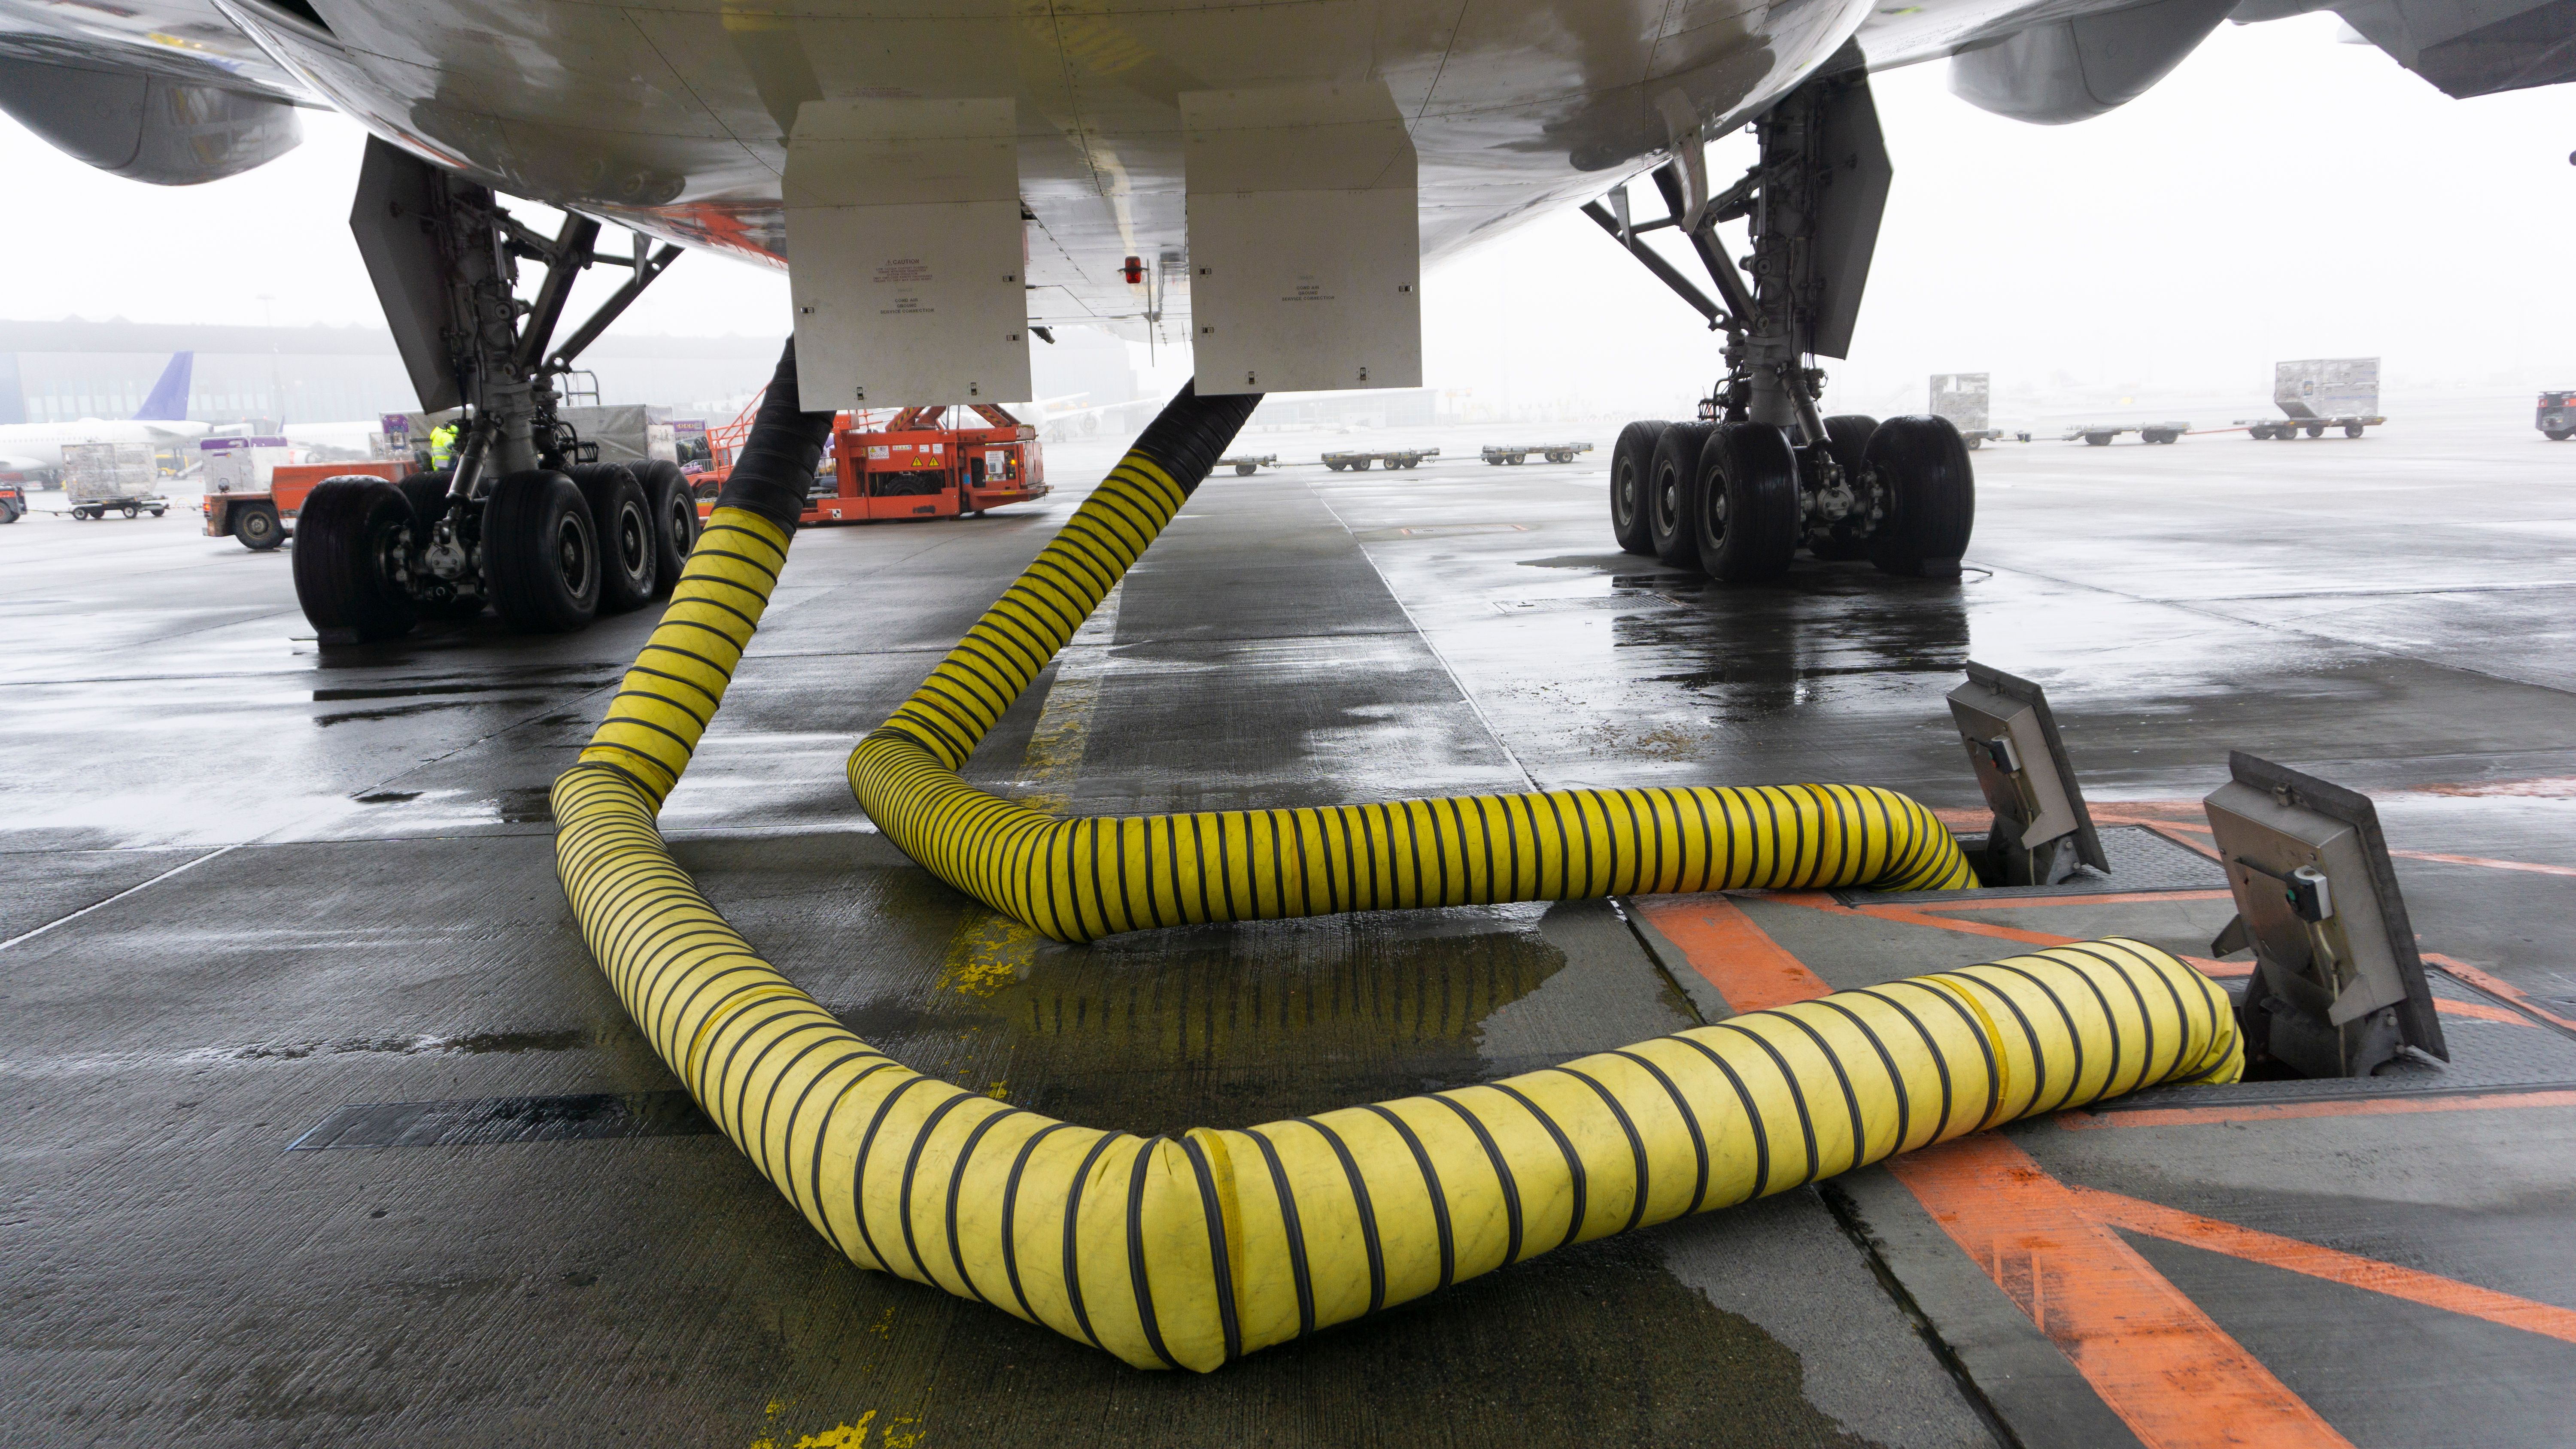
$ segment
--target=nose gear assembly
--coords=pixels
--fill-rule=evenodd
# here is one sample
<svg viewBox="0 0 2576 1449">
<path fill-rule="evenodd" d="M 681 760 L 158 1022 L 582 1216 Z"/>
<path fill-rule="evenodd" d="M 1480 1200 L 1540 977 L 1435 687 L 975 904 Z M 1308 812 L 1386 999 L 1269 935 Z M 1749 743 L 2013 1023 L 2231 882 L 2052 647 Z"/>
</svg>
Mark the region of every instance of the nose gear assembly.
<svg viewBox="0 0 2576 1449">
<path fill-rule="evenodd" d="M 1613 449 L 1611 476 L 1612 530 L 1621 548 L 1731 583 L 1777 577 L 1802 549 L 1823 560 L 1868 558 L 1891 574 L 1954 578 L 1973 525 L 1974 486 L 1965 443 L 1954 424 L 1937 416 L 1819 415 L 1825 377 L 1813 358 L 1846 356 L 1892 173 L 1864 73 L 1853 70 L 1811 79 L 1752 123 L 1759 158 L 1736 185 L 1708 196 L 1699 134 L 1675 136 L 1673 158 L 1652 173 L 1667 215 L 1636 221 L 1624 185 L 1583 211 L 1725 337 L 1726 373 L 1690 422 L 1631 422 Z M 1713 298 L 1642 237 L 1667 228 L 1685 236 L 1717 293 Z M 1752 252 L 1740 262 L 1729 255 L 1716 228 L 1738 219 L 1747 223 Z"/>
</svg>

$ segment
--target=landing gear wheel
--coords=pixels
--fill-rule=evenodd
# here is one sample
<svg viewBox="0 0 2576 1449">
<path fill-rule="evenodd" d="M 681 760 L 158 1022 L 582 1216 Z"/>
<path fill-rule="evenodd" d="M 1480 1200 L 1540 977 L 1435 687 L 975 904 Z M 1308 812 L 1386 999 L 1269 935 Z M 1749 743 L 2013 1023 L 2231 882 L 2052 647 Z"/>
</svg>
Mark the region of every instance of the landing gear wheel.
<svg viewBox="0 0 2576 1449">
<path fill-rule="evenodd" d="M 658 459 L 628 466 L 643 492 L 654 527 L 656 554 L 653 598 L 666 598 L 676 586 L 698 536 L 700 521 L 688 483 L 676 464 Z"/>
<path fill-rule="evenodd" d="M 1656 442 L 1646 476 L 1645 499 L 1651 545 L 1656 558 L 1669 567 L 1695 570 L 1700 567 L 1697 540 L 1699 497 L 1696 485 L 1699 455 L 1713 426 L 1704 423 L 1682 422 L 1668 425 Z"/>
<path fill-rule="evenodd" d="M 1845 480 L 1864 509 L 1872 493 L 1865 475 L 1867 442 L 1878 426 L 1878 419 L 1865 415 L 1834 415 L 1823 419 L 1826 435 L 1824 449 L 1840 467 Z M 1810 552 L 1820 559 L 1837 561 L 1865 558 L 1870 552 L 1866 539 L 1852 535 L 1856 526 L 1866 527 L 1865 512 L 1836 525 L 1831 533 L 1809 541 Z"/>
<path fill-rule="evenodd" d="M 1714 580 L 1732 583 L 1772 578 L 1788 571 L 1798 543 L 1801 512 L 1795 455 L 1780 428 L 1754 423 L 1724 423 L 1713 428 L 1702 447 L 1695 480 L 1699 497 L 1693 539 L 1701 568 Z"/>
<path fill-rule="evenodd" d="M 580 488 L 564 474 L 546 470 L 531 470 L 502 477 L 485 505 L 482 535 L 484 568 L 496 610 L 519 633 L 562 633 L 579 629 L 591 621 L 598 609 L 602 573 L 598 538 Z"/>
<path fill-rule="evenodd" d="M 1656 553 L 1646 503 L 1646 485 L 1656 444 L 1669 424 L 1661 421 L 1635 421 L 1624 426 L 1612 450 L 1609 495 L 1614 538 L 1623 551 L 1641 556 Z"/>
<path fill-rule="evenodd" d="M 645 493 L 627 464 L 580 464 L 567 471 L 585 496 L 600 549 L 600 584 L 598 613 L 623 613 L 637 608 L 654 598 L 658 555 L 655 524 Z"/>
<path fill-rule="evenodd" d="M 285 537 L 284 529 L 273 503 L 259 503 L 243 507 L 235 511 L 230 532 L 234 538 L 250 551 L 270 551 L 278 547 Z"/>
<path fill-rule="evenodd" d="M 404 548 L 414 524 L 410 505 L 396 486 L 379 478 L 339 477 L 324 480 L 312 490 L 300 511 L 292 572 L 300 606 L 323 644 L 348 644 L 401 637 L 413 628 L 418 614 L 406 586 Z"/>
<path fill-rule="evenodd" d="M 1873 561 L 1884 572 L 1902 575 L 1953 576 L 1973 529 L 1974 487 L 1970 464 L 1956 425 L 1939 416 L 1917 415 L 1888 419 L 1874 432 L 1866 450 L 1866 459 L 1886 497 L 1886 513 L 1873 536 Z"/>
</svg>

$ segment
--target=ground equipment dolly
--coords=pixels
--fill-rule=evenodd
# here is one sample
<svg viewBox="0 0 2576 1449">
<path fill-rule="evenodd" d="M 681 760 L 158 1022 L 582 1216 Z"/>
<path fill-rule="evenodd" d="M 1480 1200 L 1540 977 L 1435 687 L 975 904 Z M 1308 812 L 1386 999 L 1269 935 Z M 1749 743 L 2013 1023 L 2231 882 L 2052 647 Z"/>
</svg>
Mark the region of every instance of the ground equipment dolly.
<svg viewBox="0 0 2576 1449">
<path fill-rule="evenodd" d="M 1333 471 L 1365 471 L 1375 462 L 1390 470 L 1416 468 L 1427 459 L 1441 455 L 1439 448 L 1391 450 L 1376 452 L 1335 452 L 1322 454 L 1321 461 Z"/>
<path fill-rule="evenodd" d="M 2080 439 L 2090 446 L 2108 446 L 2116 436 L 2131 432 L 2138 433 L 2143 444 L 2172 444 L 2191 428 L 2187 421 L 2166 421 L 2150 423 L 2124 423 L 2118 424 L 2090 423 L 2070 427 L 2061 434 L 2061 441 L 2072 441 Z"/>
<path fill-rule="evenodd" d="M 2257 440 L 2291 440 L 2303 432 L 2310 438 L 2322 437 L 2330 428 L 2340 428 L 2347 438 L 2360 438 L 2367 427 L 2386 424 L 2384 416 L 2358 416 L 2273 420 L 2235 420 L 2233 426 L 2245 428 L 2251 438 Z"/>
<path fill-rule="evenodd" d="M 1485 445 L 1480 452 L 1488 465 L 1521 465 L 1533 452 L 1551 463 L 1571 463 L 1578 454 L 1593 451 L 1593 443 L 1576 443 L 1517 446 Z"/>
</svg>

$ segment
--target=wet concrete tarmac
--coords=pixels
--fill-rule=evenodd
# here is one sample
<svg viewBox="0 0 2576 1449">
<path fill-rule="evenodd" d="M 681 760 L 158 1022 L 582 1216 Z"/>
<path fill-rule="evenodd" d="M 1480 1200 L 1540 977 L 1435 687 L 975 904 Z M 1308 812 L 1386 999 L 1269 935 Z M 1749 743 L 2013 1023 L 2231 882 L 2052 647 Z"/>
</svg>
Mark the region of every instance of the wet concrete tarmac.
<svg viewBox="0 0 2576 1449">
<path fill-rule="evenodd" d="M 982 783 L 1082 811 L 1299 804 L 1551 785 L 1847 780 L 1905 788 L 1966 820 L 1976 798 L 1940 701 L 1969 655 L 2045 682 L 2103 819 L 2181 840 L 2238 747 L 2374 792 L 2445 1007 L 2454 1065 L 2295 1100 L 2250 1085 L 2056 1119 L 1737 1210 L 1556 1254 L 1204 1378 L 1143 1374 L 985 1309 L 849 1267 L 686 1105 L 575 939 L 553 875 L 544 788 L 571 759 L 651 620 L 629 615 L 568 639 L 510 640 L 488 621 L 358 651 L 318 651 L 294 606 L 287 558 L 195 536 L 188 518 L 0 528 L 0 724 L 13 745 L 0 781 L 0 1436 L 10 1443 L 673 1442 L 761 1445 L 1265 1444 L 2544 1445 L 2576 1435 L 2576 708 L 2576 493 L 2513 399 L 2419 404 L 2363 440 L 1983 449 L 1978 539 L 1956 584 L 1807 564 L 1776 588 L 1724 590 L 1609 547 L 1601 462 L 1499 469 L 1454 459 L 1406 473 L 1219 475 L 969 766 Z M 753 941 L 860 1032 L 919 1068 L 1048 1113 L 1143 1132 L 1267 1119 L 1516 1071 L 1762 1004 L 1789 978 L 1846 986 L 1990 958 L 2023 941 L 2121 932 L 2198 952 L 2230 907 L 2206 888 L 1889 906 L 1793 894 L 1526 906 L 1149 933 L 1073 949 L 1037 940 L 913 868 L 855 811 L 839 766 L 1073 506 L 1076 488 L 994 519 L 807 533 L 718 725 L 664 818 L 680 857 Z M 1060 486 L 1097 473 L 1109 449 L 1060 446 L 1049 460 Z M 1264 436 L 1257 451 L 1302 457 L 1352 439 Z M 1512 429 L 1455 429 L 1427 439 L 1464 454 Z"/>
</svg>

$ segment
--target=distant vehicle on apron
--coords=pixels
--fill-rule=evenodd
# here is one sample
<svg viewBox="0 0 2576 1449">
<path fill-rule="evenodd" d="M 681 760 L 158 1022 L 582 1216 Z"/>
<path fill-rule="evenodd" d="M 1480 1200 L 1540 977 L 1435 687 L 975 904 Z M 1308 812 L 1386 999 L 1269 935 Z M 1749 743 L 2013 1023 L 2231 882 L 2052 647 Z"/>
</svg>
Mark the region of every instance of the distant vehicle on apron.
<svg viewBox="0 0 2576 1449">
<path fill-rule="evenodd" d="M 2576 391 L 2550 391 L 2539 394 L 2536 425 L 2550 441 L 2564 441 L 2576 435 Z"/>
</svg>

